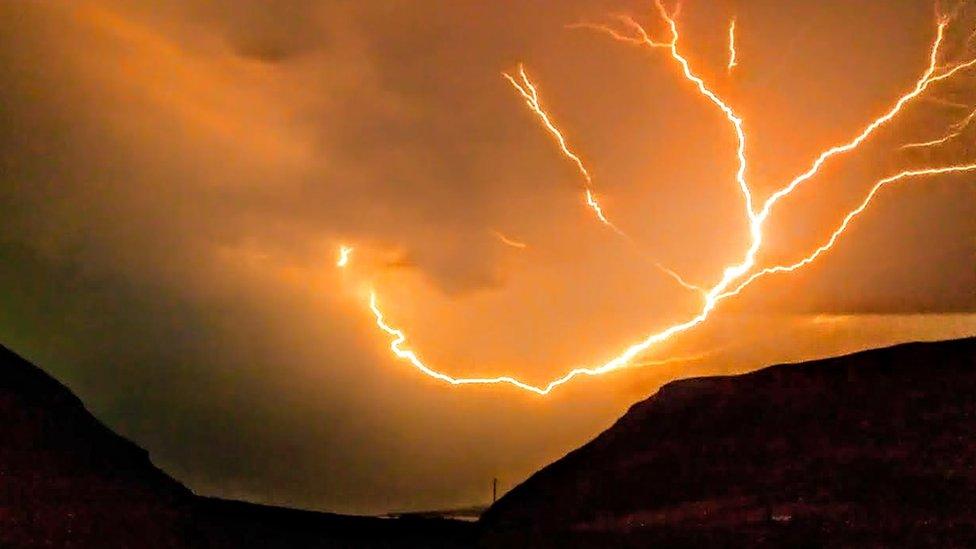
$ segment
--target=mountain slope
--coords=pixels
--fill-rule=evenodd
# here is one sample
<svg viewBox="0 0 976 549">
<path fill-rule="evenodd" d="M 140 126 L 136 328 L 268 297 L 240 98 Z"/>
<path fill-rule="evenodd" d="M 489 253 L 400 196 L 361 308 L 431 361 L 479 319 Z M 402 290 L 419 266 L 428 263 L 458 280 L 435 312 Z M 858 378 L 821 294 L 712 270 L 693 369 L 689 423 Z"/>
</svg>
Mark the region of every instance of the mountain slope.
<svg viewBox="0 0 976 549">
<path fill-rule="evenodd" d="M 7 349 L 0 348 L 0 547 L 336 547 L 386 547 L 397 546 L 448 547 L 469 546 L 474 534 L 474 525 L 449 520 L 353 517 L 199 497 L 155 467 L 145 450 L 112 432 L 89 413 L 77 397 L 51 377 Z"/>
<path fill-rule="evenodd" d="M 657 394 L 633 406 L 616 424 L 589 443 L 543 469 L 499 500 L 482 518 L 482 524 L 499 535 L 497 541 L 514 537 L 540 545 L 566 542 L 627 545 L 729 543 L 861 543 L 947 545 L 974 544 L 976 536 L 976 338 L 934 343 L 915 343 L 807 363 L 775 366 L 744 375 L 680 380 L 664 386 Z"/>
<path fill-rule="evenodd" d="M 62 384 L 0 346 L 0 546 L 145 547 L 201 547 L 468 546 L 480 542 L 482 546 L 812 545 L 891 545 L 974 546 L 976 535 L 976 338 L 945 342 L 909 344 L 820 361 L 772 367 L 740 376 L 689 379 L 668 384 L 652 397 L 636 405 L 611 428 L 586 445 L 545 468 L 505 496 L 483 516 L 480 531 L 453 521 L 348 517 L 198 497 L 153 466 L 145 451 L 106 428 Z"/>
<path fill-rule="evenodd" d="M 0 545 L 41 545 L 64 546 L 77 539 L 111 539 L 127 546 L 149 537 L 162 546 L 174 545 L 185 527 L 181 509 L 191 494 L 188 490 L 153 466 L 144 450 L 112 432 L 87 412 L 81 402 L 54 379 L 6 349 L 0 348 L 0 451 Z"/>
</svg>

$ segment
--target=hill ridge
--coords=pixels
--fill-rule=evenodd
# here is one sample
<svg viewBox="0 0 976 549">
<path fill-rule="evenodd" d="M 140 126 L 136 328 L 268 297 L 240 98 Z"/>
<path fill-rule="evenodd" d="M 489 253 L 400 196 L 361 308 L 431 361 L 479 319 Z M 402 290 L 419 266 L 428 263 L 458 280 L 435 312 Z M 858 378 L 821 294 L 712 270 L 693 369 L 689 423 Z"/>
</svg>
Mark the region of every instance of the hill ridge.
<svg viewBox="0 0 976 549">
<path fill-rule="evenodd" d="M 586 532 L 668 544 L 741 536 L 742 543 L 755 543 L 776 533 L 797 536 L 795 540 L 830 539 L 826 532 L 847 528 L 869 537 L 893 536 L 914 521 L 930 525 L 917 531 L 954 540 L 964 529 L 976 541 L 976 444 L 976 337 L 939 342 L 914 342 L 805 362 L 778 364 L 740 375 L 687 378 L 670 382 L 648 398 L 631 406 L 613 425 L 587 443 L 545 467 L 505 495 L 483 517 L 484 526 L 495 531 Z M 878 526 L 886 517 L 897 525 Z"/>
</svg>

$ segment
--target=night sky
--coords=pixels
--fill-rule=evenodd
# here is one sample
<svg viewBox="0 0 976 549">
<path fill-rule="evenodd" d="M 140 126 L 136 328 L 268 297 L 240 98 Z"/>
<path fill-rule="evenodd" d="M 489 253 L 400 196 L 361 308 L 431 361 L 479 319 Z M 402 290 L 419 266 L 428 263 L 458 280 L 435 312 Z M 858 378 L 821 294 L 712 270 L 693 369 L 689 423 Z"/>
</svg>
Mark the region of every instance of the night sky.
<svg viewBox="0 0 976 549">
<path fill-rule="evenodd" d="M 600 364 L 643 335 L 693 314 L 701 300 L 653 267 L 657 260 L 696 283 L 711 285 L 749 244 L 741 197 L 733 180 L 735 139 L 722 115 L 693 90 L 667 55 L 634 48 L 568 25 L 629 12 L 664 39 L 667 32 L 648 1 L 562 1 L 93 0 L 0 2 L 0 280 L 0 341 L 65 382 L 105 423 L 149 450 L 154 462 L 199 493 L 356 514 L 485 503 L 494 476 L 504 489 L 597 434 L 631 405 L 674 378 L 733 372 L 908 340 L 976 334 L 976 174 L 913 179 L 884 190 L 829 254 L 802 271 L 761 281 L 725 304 L 700 328 L 655 347 L 636 362 L 670 361 L 572 382 L 546 398 L 501 386 L 452 387 L 425 376 L 389 354 L 389 339 L 374 326 L 365 295 L 374 287 L 388 315 L 429 363 L 455 375 L 515 375 L 541 385 L 575 366 Z M 743 116 L 748 134 L 750 182 L 761 199 L 804 170 L 821 150 L 852 136 L 912 87 L 927 63 L 937 12 L 955 14 L 944 48 L 947 60 L 973 58 L 976 9 L 925 0 L 688 1 L 680 9 L 681 45 L 695 67 Z M 855 152 L 833 161 L 773 214 L 762 264 L 796 260 L 821 242 L 878 178 L 908 167 L 976 161 L 976 123 L 938 148 L 900 149 L 906 143 L 935 139 L 976 107 L 976 68 L 933 86 Z M 551 113 L 591 170 L 603 206 L 635 245 L 602 228 L 581 200 L 578 175 L 502 75 L 524 61 Z M 727 27 L 735 19 L 739 65 L 727 75 Z M 349 269 L 335 269 L 339 245 L 355 246 Z M 496 231 L 527 244 L 522 250 L 499 242 Z"/>
</svg>

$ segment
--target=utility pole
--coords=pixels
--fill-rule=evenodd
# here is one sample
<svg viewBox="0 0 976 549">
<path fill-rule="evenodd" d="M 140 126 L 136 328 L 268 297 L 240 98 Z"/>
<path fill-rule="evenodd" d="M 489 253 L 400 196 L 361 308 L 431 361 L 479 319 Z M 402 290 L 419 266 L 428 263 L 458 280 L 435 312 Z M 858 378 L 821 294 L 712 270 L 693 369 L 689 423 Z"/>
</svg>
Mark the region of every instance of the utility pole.
<svg viewBox="0 0 976 549">
<path fill-rule="evenodd" d="M 493 478 L 492 487 L 492 504 L 496 503 L 497 497 L 497 490 L 498 480 L 497 478 Z"/>
</svg>

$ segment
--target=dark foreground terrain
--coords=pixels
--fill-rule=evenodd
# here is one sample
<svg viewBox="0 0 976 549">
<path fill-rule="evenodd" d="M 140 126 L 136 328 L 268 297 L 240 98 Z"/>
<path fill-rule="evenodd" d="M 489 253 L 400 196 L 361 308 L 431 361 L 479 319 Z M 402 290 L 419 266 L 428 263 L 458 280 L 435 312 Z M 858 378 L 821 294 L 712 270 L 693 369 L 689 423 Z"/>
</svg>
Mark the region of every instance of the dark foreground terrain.
<svg viewBox="0 0 976 549">
<path fill-rule="evenodd" d="M 423 517 L 388 519 L 349 517 L 199 497 L 153 466 L 144 450 L 107 429 L 64 386 L 4 348 L 0 354 L 0 547 L 326 547 L 343 546 L 498 547 L 633 546 L 976 546 L 976 338 L 944 342 L 909 344 L 808 363 L 776 366 L 745 375 L 691 379 L 670 383 L 650 398 L 633 406 L 615 425 L 589 443 L 536 473 L 486 511 L 478 525 Z"/>
<path fill-rule="evenodd" d="M 680 546 L 724 545 L 976 547 L 976 338 L 935 343 L 915 343 L 800 364 L 774 366 L 745 375 L 681 380 L 665 385 L 656 395 L 633 406 L 616 424 L 587 444 L 545 468 L 503 497 L 482 516 L 482 527 L 495 532 L 493 541 L 561 547 L 568 539 L 575 545 Z"/>
<path fill-rule="evenodd" d="M 0 346 L 0 547 L 76 547 L 83 548 L 228 547 L 466 547 L 475 543 L 476 525 L 457 521 L 421 518 L 389 519 L 345 516 L 272 507 L 196 496 L 185 487 L 152 465 L 146 451 L 109 430 L 89 413 L 78 398 L 47 374 Z"/>
</svg>

